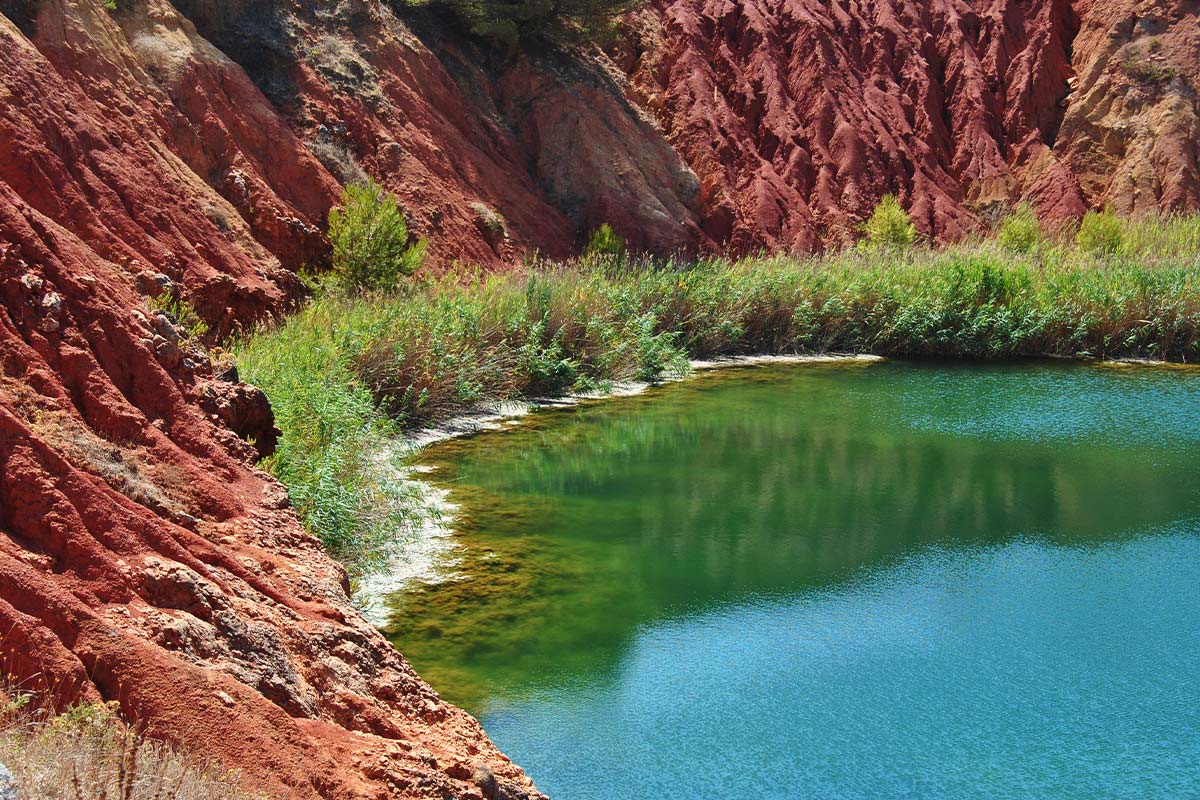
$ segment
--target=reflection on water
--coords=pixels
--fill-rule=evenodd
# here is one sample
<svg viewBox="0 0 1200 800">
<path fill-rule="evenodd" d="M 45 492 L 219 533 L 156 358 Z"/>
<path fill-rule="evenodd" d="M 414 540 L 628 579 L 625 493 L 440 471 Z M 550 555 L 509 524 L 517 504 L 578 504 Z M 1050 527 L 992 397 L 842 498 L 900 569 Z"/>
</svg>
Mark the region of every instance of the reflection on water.
<svg viewBox="0 0 1200 800">
<path fill-rule="evenodd" d="M 1067 366 L 985 367 L 889 364 L 775 366 L 727 371 L 632 398 L 537 414 L 521 428 L 437 446 L 427 456 L 462 509 L 458 523 L 466 551 L 460 580 L 395 596 L 389 634 L 411 661 L 444 695 L 483 715 L 486 728 L 544 786 L 568 798 L 693 797 L 686 778 L 727 752 L 739 761 L 701 797 L 970 796 L 972 785 L 1013 792 L 1022 780 L 1048 797 L 1047 770 L 1070 764 L 1070 750 L 1088 749 L 1082 729 L 1058 717 L 1111 723 L 1178 678 L 1174 669 L 1198 665 L 1197 527 L 1200 510 L 1200 372 Z M 1029 754 L 1027 771 L 990 762 L 1002 742 L 1021 747 L 1038 723 L 1051 734 Z M 1128 731 L 1146 746 L 1161 725 L 1186 723 L 1178 704 L 1166 699 L 1162 712 Z M 964 703 L 977 704 L 981 720 L 999 728 L 976 741 Z M 1092 718 L 1059 711 L 1081 703 L 1091 703 Z M 658 785 L 651 774 L 676 774 L 683 786 Z M 788 775 L 810 782 L 804 791 L 786 792 Z M 1194 683 L 1184 693 L 1194 709 L 1200 696 Z M 1092 679 L 1072 670 L 1091 663 Z"/>
<path fill-rule="evenodd" d="M 1021 539 L 988 548 L 933 549 L 860 580 L 800 596 L 748 600 L 738 605 L 654 623 L 640 630 L 616 670 L 601 681 L 572 681 L 490 713 L 483 720 L 493 739 L 536 777 L 550 796 L 580 800 L 713 797 L 765 800 L 804 798 L 1193 798 L 1200 786 L 1200 629 L 1195 593 L 1200 581 L 1200 527 L 1192 526 L 1114 545 L 1067 549 Z"/>
</svg>

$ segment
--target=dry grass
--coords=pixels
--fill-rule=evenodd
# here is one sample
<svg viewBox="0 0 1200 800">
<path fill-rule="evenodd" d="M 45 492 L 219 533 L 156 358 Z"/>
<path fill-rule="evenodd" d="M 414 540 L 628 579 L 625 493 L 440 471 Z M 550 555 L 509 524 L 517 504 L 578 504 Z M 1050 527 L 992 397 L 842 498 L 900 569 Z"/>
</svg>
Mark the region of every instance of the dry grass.
<svg viewBox="0 0 1200 800">
<path fill-rule="evenodd" d="M 255 797 L 238 789 L 238 775 L 188 755 L 166 745 L 137 735 L 109 706 L 97 704 L 76 706 L 61 714 L 50 715 L 35 707 L 29 694 L 0 692 L 0 760 L 12 773 L 19 800 L 251 800 Z"/>
<path fill-rule="evenodd" d="M 344 143 L 328 139 L 312 139 L 307 142 L 308 149 L 342 185 L 365 185 L 369 179 L 366 173 L 360 165 L 356 157 Z"/>
<path fill-rule="evenodd" d="M 111 487 L 137 503 L 164 515 L 180 512 L 180 504 L 170 496 L 182 488 L 185 478 L 165 475 L 161 467 L 156 468 L 144 457 L 140 448 L 130 445 L 119 445 L 102 438 L 76 416 L 59 407 L 57 401 L 39 394 L 23 381 L 0 375 L 0 393 L 40 438 L 76 468 L 100 477 Z"/>
<path fill-rule="evenodd" d="M 40 433 L 48 444 L 60 453 L 75 467 L 100 477 L 111 487 L 135 502 L 160 514 L 171 514 L 179 511 L 179 505 L 169 497 L 149 475 L 152 469 L 136 448 L 119 446 L 102 438 L 81 422 L 65 412 L 43 410 L 31 420 L 32 427 Z"/>
</svg>

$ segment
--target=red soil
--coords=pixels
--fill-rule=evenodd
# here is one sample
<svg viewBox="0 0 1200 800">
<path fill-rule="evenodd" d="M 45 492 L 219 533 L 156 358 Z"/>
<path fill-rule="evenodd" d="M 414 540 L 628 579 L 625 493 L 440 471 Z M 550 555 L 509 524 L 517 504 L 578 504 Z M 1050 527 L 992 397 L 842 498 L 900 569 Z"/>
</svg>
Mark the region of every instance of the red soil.
<svg viewBox="0 0 1200 800">
<path fill-rule="evenodd" d="M 1049 221 L 1076 218 L 1087 208 L 1109 205 L 1122 212 L 1200 208 L 1196 163 L 1200 136 L 1194 95 L 1200 64 L 1193 43 L 1199 27 L 1194 2 L 1096 2 L 985 0 L 912 2 L 908 0 L 657 0 L 628 22 L 628 37 L 615 56 L 632 76 L 635 95 L 657 116 L 668 136 L 703 181 L 702 227 L 719 245 L 738 251 L 763 248 L 801 251 L 848 241 L 883 192 L 898 194 L 923 234 L 949 240 L 979 228 L 1017 200 L 1030 200 Z M 1127 68 L 1132 62 L 1155 65 L 1161 73 Z"/>
<path fill-rule="evenodd" d="M 242 770 L 247 786 L 279 798 L 485 797 L 471 777 L 486 766 L 508 797 L 538 796 L 525 776 L 491 745 L 475 720 L 442 701 L 349 603 L 344 572 L 299 525 L 281 486 L 248 464 L 256 455 L 251 447 L 201 410 L 206 398 L 233 410 L 225 423 L 261 440 L 270 424 L 255 413 L 254 390 L 224 382 L 184 338 L 178 354 L 155 355 L 155 335 L 166 342 L 174 333 L 162 317 L 148 315 L 126 272 L 0 184 L 0 472 L 0 667 L 26 688 L 57 692 L 62 699 L 114 699 L 150 732 Z"/>
</svg>

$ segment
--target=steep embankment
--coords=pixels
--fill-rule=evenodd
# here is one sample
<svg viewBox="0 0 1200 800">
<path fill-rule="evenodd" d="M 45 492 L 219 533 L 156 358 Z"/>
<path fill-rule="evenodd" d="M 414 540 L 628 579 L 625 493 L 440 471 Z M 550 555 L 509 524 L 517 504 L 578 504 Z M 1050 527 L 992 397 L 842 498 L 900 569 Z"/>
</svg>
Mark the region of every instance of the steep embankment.
<svg viewBox="0 0 1200 800">
<path fill-rule="evenodd" d="M 287 267 L 321 258 L 325 250 L 318 225 L 339 187 L 241 70 L 195 34 L 191 25 L 163 3 L 112 16 L 98 3 L 44 4 L 37 17 L 0 18 L 0 533 L 0 668 L 32 689 L 47 683 L 64 698 L 113 698 L 151 731 L 245 772 L 248 784 L 276 797 L 519 797 L 536 793 L 521 772 L 494 749 L 473 719 L 443 702 L 349 604 L 343 572 L 300 527 L 280 486 L 250 465 L 257 454 L 237 433 L 268 450 L 274 433 L 262 395 L 214 369 L 167 317 L 151 312 L 143 293 L 174 281 L 222 334 L 284 310 L 299 285 Z"/>
<path fill-rule="evenodd" d="M 160 89 L 99 5 L 41 19 L 59 46 L 40 52 L 4 18 L 0 26 L 0 307 L 0 635 L 5 671 L 33 689 L 47 682 L 63 696 L 115 699 L 150 730 L 244 771 L 249 785 L 273 796 L 349 798 L 480 796 L 475 765 L 488 765 L 512 797 L 533 791 L 527 779 L 494 749 L 473 719 L 443 703 L 348 603 L 343 573 L 298 524 L 279 485 L 249 465 L 254 452 L 232 430 L 270 446 L 270 415 L 256 391 L 221 378 L 138 293 L 138 273 L 150 264 L 173 275 L 224 330 L 281 310 L 296 282 L 263 245 L 289 225 L 299 233 L 276 248 L 282 259 L 307 241 L 320 241 L 314 222 L 336 188 L 273 115 L 241 71 L 190 36 L 190 28 L 162 9 L 161 24 L 176 25 L 176 44 L 197 43 L 199 57 L 174 67 L 207 84 L 175 100 Z M 217 191 L 229 186 L 253 193 L 251 217 Z"/>
<path fill-rule="evenodd" d="M 0 0 L 0 643 L 19 679 L 51 678 L 65 695 L 117 699 L 155 733 L 218 757 L 270 793 L 291 797 L 519 796 L 534 789 L 464 714 L 445 705 L 348 605 L 341 571 L 300 528 L 279 486 L 250 464 L 275 436 L 262 396 L 211 365 L 145 297 L 172 283 L 221 337 L 285 312 L 301 294 L 294 270 L 328 259 L 322 224 L 343 183 L 367 172 L 397 192 L 440 267 L 459 259 L 499 267 L 534 249 L 566 255 L 588 228 L 609 220 L 637 247 L 658 250 L 801 248 L 846 239 L 883 191 L 898 191 L 924 232 L 948 238 L 972 229 L 1007 202 L 1024 196 L 1055 218 L 1107 203 L 1122 211 L 1197 207 L 1197 4 L 1182 2 L 863 2 L 674 0 L 636 14 L 614 56 L 485 50 L 425 11 L 406 22 L 373 0 L 321 4 L 265 0 L 116 0 Z M 489 765 L 507 789 L 496 794 L 484 776 L 471 783 L 476 763 Z"/>
<path fill-rule="evenodd" d="M 853 239 L 855 227 L 885 191 L 899 194 L 923 233 L 945 240 L 976 229 L 1017 199 L 1028 199 L 1051 220 L 1078 217 L 1086 208 L 1110 205 L 1121 213 L 1200 207 L 1197 160 L 1200 131 L 1195 92 L 1200 72 L 1196 2 L 954 1 L 776 0 L 656 0 L 628 23 L 628 36 L 614 56 L 631 75 L 636 95 L 653 113 L 702 181 L 701 225 L 714 241 L 742 251 L 761 247 L 799 250 Z"/>
<path fill-rule="evenodd" d="M 510 56 L 482 52 L 477 45 L 446 34 L 452 23 L 422 16 L 419 26 L 409 27 L 384 6 L 369 2 L 343 3 L 323 7 L 305 3 L 180 1 L 176 4 L 206 37 L 242 66 L 296 132 L 337 176 L 346 181 L 366 171 L 402 197 L 416 233 L 431 240 L 437 262 L 506 263 L 533 249 L 558 257 L 573 251 L 579 233 L 610 219 L 630 231 L 634 245 L 662 251 L 695 248 L 699 232 L 691 208 L 697 195 L 695 177 L 645 117 L 624 99 L 612 76 L 593 59 L 532 50 Z"/>
</svg>

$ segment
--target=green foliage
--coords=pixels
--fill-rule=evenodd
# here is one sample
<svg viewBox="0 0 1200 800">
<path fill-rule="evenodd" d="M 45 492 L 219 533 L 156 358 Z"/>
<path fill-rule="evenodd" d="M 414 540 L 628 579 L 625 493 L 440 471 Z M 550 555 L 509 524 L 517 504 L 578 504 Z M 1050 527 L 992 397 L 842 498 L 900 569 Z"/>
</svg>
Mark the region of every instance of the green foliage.
<svg viewBox="0 0 1200 800">
<path fill-rule="evenodd" d="M 400 466 L 391 438 L 407 427 L 425 426 L 497 401 L 593 390 L 623 381 L 660 381 L 688 371 L 688 359 L 767 353 L 861 353 L 921 357 L 1017 358 L 1035 357 L 1138 358 L 1195 362 L 1200 356 L 1200 217 L 1115 222 L 1117 245 L 1091 246 L 1096 215 L 1081 228 L 1080 243 L 1018 249 L 995 242 L 956 245 L 943 250 L 868 248 L 806 259 L 787 257 L 636 264 L 623 257 L 567 265 L 534 263 L 527 274 L 449 275 L 404 295 L 321 296 L 276 330 L 243 343 L 236 352 L 243 375 L 268 391 L 283 433 L 277 454 L 266 464 L 286 483 L 308 526 L 358 573 L 376 566 L 417 512 L 417 500 L 395 479 Z"/>
<path fill-rule="evenodd" d="M 1185 258 L 1200 253 L 1200 215 L 1163 215 L 1120 220 L 1121 236 L 1120 253 L 1129 260 L 1148 264 L 1167 259 Z"/>
<path fill-rule="evenodd" d="M 1042 239 L 1039 221 L 1030 204 L 1022 203 L 1002 220 L 998 229 L 997 240 L 1001 247 L 1013 253 L 1026 254 L 1034 252 L 1038 247 Z"/>
<path fill-rule="evenodd" d="M 1085 253 L 1096 256 L 1115 255 L 1122 245 L 1123 234 L 1121 222 L 1109 211 L 1100 212 L 1088 211 L 1082 221 L 1076 239 L 1077 246 Z"/>
<path fill-rule="evenodd" d="M 604 223 L 593 232 L 584 251 L 584 257 L 618 257 L 624 255 L 626 247 L 626 241 L 618 235 L 608 223 Z"/>
<path fill-rule="evenodd" d="M 329 217 L 329 234 L 333 249 L 334 272 L 343 288 L 349 293 L 378 290 L 391 291 L 396 289 L 401 276 L 411 275 L 423 263 L 426 247 L 424 240 L 410 246 L 406 222 L 395 197 L 372 181 L 363 185 L 349 185 L 343 190 L 342 207 L 331 210 Z"/>
<path fill-rule="evenodd" d="M 146 299 L 150 310 L 166 312 L 189 338 L 198 339 L 202 338 L 208 334 L 210 330 L 208 323 L 202 318 L 190 302 L 181 298 L 176 290 L 162 292 L 157 297 L 151 296 Z"/>
<path fill-rule="evenodd" d="M 421 509 L 414 487 L 403 480 L 403 459 L 392 441 L 396 430 L 392 421 L 379 410 L 351 367 L 350 358 L 370 335 L 370 326 L 351 299 L 333 295 L 318 298 L 276 330 L 236 344 L 233 351 L 243 378 L 268 390 L 277 424 L 284 432 L 275 453 L 262 464 L 288 486 L 292 501 L 307 527 L 357 576 L 384 567 Z"/>
<path fill-rule="evenodd" d="M 869 218 L 862 226 L 867 249 L 906 249 L 916 242 L 916 230 L 908 214 L 894 195 L 888 194 L 882 197 Z"/>
<path fill-rule="evenodd" d="M 1158 63 L 1152 59 L 1161 47 L 1156 40 L 1152 40 L 1149 47 L 1150 57 L 1145 54 L 1136 46 L 1129 46 L 1120 64 L 1122 70 L 1131 80 L 1149 87 L 1159 87 L 1173 80 L 1176 74 L 1174 68 Z"/>
<path fill-rule="evenodd" d="M 475 35 L 508 46 L 514 46 L 523 34 L 540 37 L 597 39 L 609 29 L 611 21 L 620 15 L 642 4 L 645 0 L 427 0 L 452 10 Z"/>
</svg>

